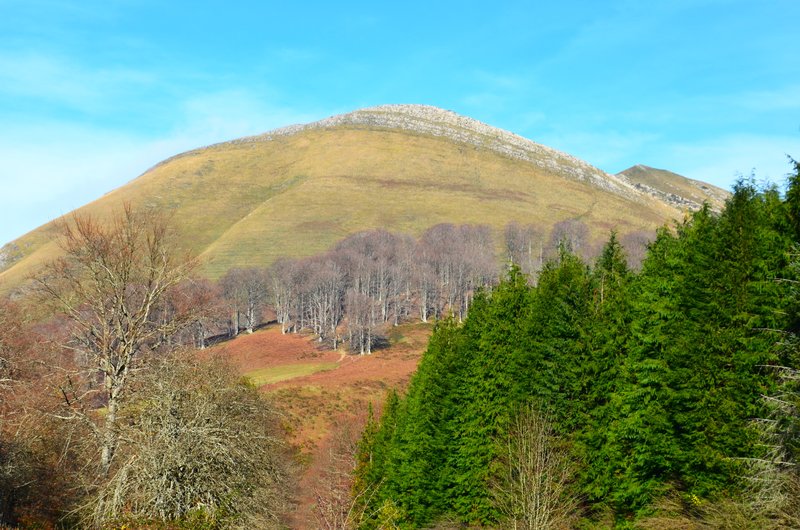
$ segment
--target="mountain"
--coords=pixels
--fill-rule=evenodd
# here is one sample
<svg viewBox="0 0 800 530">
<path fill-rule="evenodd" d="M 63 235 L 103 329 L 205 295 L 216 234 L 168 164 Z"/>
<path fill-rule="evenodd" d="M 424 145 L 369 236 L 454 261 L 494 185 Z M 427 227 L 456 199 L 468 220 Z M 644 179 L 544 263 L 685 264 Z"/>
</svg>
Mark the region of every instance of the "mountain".
<svg viewBox="0 0 800 530">
<path fill-rule="evenodd" d="M 671 173 L 663 190 L 654 171 L 610 175 L 572 156 L 453 112 L 422 105 L 387 105 L 359 110 L 305 125 L 297 125 L 186 152 L 163 161 L 125 185 L 76 210 L 103 218 L 124 203 L 170 211 L 184 245 L 204 258 L 205 272 L 214 279 L 233 266 L 265 266 L 282 256 L 298 257 L 319 253 L 350 233 L 380 227 L 416 235 L 436 223 L 486 223 L 499 232 L 510 221 L 533 224 L 546 235 L 557 222 L 575 218 L 586 223 L 595 242 L 606 238 L 612 228 L 624 233 L 653 228 L 682 215 L 681 210 L 705 199 L 717 201 L 714 187 L 678 185 Z M 4 246 L 0 258 L 0 284 L 13 287 L 44 261 L 58 255 L 53 221 Z"/>
<path fill-rule="evenodd" d="M 708 202 L 712 209 L 720 211 L 730 193 L 720 188 L 704 182 L 691 179 L 663 169 L 658 169 L 643 165 L 636 165 L 617 174 L 617 176 L 626 180 L 631 183 L 637 188 L 679 208 L 699 209 L 704 202 Z"/>
</svg>

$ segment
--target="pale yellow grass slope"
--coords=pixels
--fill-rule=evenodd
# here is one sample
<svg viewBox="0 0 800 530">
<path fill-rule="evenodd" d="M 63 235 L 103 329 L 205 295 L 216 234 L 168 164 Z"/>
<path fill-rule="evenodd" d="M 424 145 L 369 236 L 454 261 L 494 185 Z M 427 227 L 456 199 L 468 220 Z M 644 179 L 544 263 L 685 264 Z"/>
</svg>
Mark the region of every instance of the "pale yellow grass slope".
<svg viewBox="0 0 800 530">
<path fill-rule="evenodd" d="M 312 129 L 266 141 L 222 144 L 186 153 L 166 161 L 136 179 L 77 210 L 103 218 L 124 202 L 170 212 L 179 231 L 181 244 L 204 259 L 204 271 L 214 279 L 233 266 L 267 266 L 280 256 L 303 257 L 323 251 L 343 237 L 361 230 L 380 228 L 417 235 L 437 222 L 486 223 L 499 232 L 510 221 L 535 224 L 545 233 L 558 221 L 577 217 L 588 224 L 596 241 L 607 236 L 612 227 L 622 232 L 654 228 L 682 214 L 676 209 L 646 195 L 627 199 L 549 170 L 478 147 L 406 131 L 339 127 L 327 129 Z M 57 255 L 57 246 L 52 243 L 52 224 L 45 225 L 17 240 L 26 257 L 0 275 L 0 284 L 15 286 L 45 261 Z"/>
</svg>

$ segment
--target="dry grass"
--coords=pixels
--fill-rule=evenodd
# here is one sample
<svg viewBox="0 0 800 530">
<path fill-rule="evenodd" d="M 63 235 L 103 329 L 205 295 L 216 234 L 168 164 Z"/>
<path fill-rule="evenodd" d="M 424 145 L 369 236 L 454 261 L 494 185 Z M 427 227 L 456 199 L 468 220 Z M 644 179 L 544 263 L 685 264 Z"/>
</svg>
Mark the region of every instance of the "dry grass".
<svg viewBox="0 0 800 530">
<path fill-rule="evenodd" d="M 726 191 L 715 186 L 690 179 L 666 170 L 637 165 L 621 172 L 634 183 L 640 183 L 668 194 L 675 194 L 691 200 L 699 204 L 708 201 L 711 207 L 717 210 L 721 210 L 725 200 L 730 194 Z"/>
</svg>

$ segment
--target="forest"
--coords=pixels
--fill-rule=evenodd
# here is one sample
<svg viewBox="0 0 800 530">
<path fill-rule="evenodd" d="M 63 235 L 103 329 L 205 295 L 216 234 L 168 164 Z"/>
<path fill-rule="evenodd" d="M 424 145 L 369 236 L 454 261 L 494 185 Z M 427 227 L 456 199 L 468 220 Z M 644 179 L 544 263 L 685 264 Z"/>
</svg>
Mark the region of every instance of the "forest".
<svg viewBox="0 0 800 530">
<path fill-rule="evenodd" d="M 632 270 L 614 233 L 590 267 L 563 240 L 558 253 L 532 279 L 513 264 L 497 287 L 476 293 L 463 323 L 454 315 L 438 321 L 426 352 L 405 394 L 388 393 L 380 420 L 371 418 L 360 442 L 353 490 L 359 509 L 354 519 L 360 528 L 496 527 L 523 528 L 800 528 L 800 477 L 797 466 L 800 418 L 797 272 L 800 229 L 800 167 L 796 162 L 785 193 L 772 186 L 760 187 L 750 180 L 740 180 L 721 214 L 703 208 L 676 225 L 662 228 L 648 248 L 640 270 Z"/>
<path fill-rule="evenodd" d="M 370 415 L 354 454 L 344 501 L 335 505 L 336 528 L 800 528 L 799 438 L 800 296 L 797 291 L 800 235 L 800 165 L 796 164 L 785 189 L 741 179 L 721 213 L 706 207 L 655 233 L 611 234 L 602 248 L 591 247 L 588 228 L 578 218 L 557 223 L 550 234 L 537 233 L 530 225 L 510 223 L 499 246 L 487 226 L 440 224 L 415 237 L 378 230 L 348 236 L 323 255 L 279 260 L 267 268 L 231 269 L 216 282 L 202 277 L 198 260 L 181 252 L 167 219 L 125 205 L 108 224 L 83 215 L 65 219 L 59 226 L 62 257 L 52 261 L 12 298 L 0 300 L 0 526 L 84 528 L 282 528 L 292 505 L 298 458 L 286 442 L 279 407 L 222 360 L 203 355 L 206 347 L 273 322 L 285 333 L 302 333 L 323 346 L 365 356 L 382 348 L 392 327 L 407 321 L 436 322 L 429 345 L 407 389 L 392 389 Z"/>
</svg>

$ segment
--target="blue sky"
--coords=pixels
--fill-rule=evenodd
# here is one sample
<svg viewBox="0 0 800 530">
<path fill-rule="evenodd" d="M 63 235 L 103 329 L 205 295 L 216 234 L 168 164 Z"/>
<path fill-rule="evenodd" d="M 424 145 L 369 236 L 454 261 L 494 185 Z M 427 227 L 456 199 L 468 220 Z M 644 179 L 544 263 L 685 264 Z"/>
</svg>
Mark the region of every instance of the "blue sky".
<svg viewBox="0 0 800 530">
<path fill-rule="evenodd" d="M 781 183 L 788 168 L 786 154 L 800 158 L 800 3 L 796 0 L 594 0 L 503 2 L 247 2 L 116 0 L 0 0 L 0 245 L 131 180 L 162 159 L 191 148 L 382 103 L 423 103 L 447 108 L 573 154 L 611 173 L 638 163 L 664 168 L 728 188 L 741 173 Z"/>
</svg>

